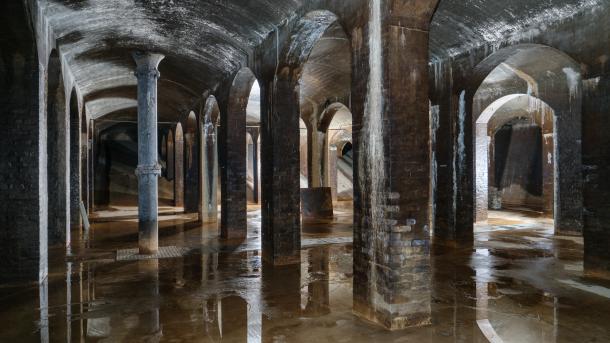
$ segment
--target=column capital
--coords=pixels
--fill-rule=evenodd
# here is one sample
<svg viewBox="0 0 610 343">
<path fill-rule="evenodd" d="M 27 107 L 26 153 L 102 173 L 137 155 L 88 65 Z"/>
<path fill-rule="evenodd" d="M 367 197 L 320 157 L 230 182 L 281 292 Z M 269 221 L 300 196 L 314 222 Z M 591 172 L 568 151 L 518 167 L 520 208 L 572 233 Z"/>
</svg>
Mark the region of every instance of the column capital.
<svg viewBox="0 0 610 343">
<path fill-rule="evenodd" d="M 143 51 L 136 51 L 132 53 L 132 56 L 135 61 L 137 66 L 134 74 L 136 77 L 147 76 L 159 78 L 160 76 L 158 69 L 158 64 L 166 57 L 162 54 L 154 53 Z"/>
</svg>

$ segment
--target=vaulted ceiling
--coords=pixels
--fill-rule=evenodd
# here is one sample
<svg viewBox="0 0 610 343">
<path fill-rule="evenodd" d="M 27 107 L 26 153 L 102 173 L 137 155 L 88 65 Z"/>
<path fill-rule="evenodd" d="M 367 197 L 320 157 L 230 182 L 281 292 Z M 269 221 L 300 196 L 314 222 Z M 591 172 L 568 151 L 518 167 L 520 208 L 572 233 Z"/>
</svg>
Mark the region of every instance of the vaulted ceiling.
<svg viewBox="0 0 610 343">
<path fill-rule="evenodd" d="M 134 107 L 136 80 L 133 74 L 134 63 L 129 53 L 135 49 L 155 50 L 167 55 L 160 67 L 162 78 L 159 85 L 159 120 L 172 121 L 195 106 L 205 91 L 212 89 L 246 63 L 256 47 L 285 19 L 291 17 L 308 0 L 37 0 L 42 14 L 52 31 L 62 54 L 83 96 L 90 115 L 95 118 L 115 115 Z M 533 26 L 565 18 L 585 9 L 605 5 L 605 0 L 441 0 L 431 26 L 430 46 L 431 58 L 442 58 L 455 55 L 479 45 L 529 32 Z M 309 99 L 325 99 L 327 95 L 315 93 L 338 89 L 335 82 L 345 83 L 345 78 L 339 77 L 328 56 L 323 54 L 313 63 L 306 77 L 319 83 L 314 86 L 305 86 L 302 96 Z M 327 39 L 320 51 L 339 51 L 332 44 L 346 44 L 345 39 Z"/>
</svg>

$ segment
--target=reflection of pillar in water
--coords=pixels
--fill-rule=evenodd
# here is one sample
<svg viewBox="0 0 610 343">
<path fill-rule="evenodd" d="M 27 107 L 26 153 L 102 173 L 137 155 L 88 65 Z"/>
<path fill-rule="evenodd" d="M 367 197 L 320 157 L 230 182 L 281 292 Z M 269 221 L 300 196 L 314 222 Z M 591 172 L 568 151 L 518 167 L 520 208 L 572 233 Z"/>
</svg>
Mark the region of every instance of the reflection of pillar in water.
<svg viewBox="0 0 610 343">
<path fill-rule="evenodd" d="M 49 329 L 48 306 L 48 277 L 39 283 L 39 299 L 40 323 L 39 322 L 40 329 L 40 343 L 49 343 Z"/>
<path fill-rule="evenodd" d="M 72 270 L 72 262 L 67 262 L 66 271 L 66 340 L 68 343 L 72 341 L 71 333 L 72 311 L 71 307 L 72 299 L 71 278 Z"/>
<path fill-rule="evenodd" d="M 80 336 L 80 341 L 83 342 L 84 340 L 84 305 L 83 282 L 83 272 L 84 267 L 82 262 L 80 263 L 79 264 L 79 315 L 80 333 L 79 338 Z"/>
<path fill-rule="evenodd" d="M 272 342 L 274 337 L 264 337 L 265 333 L 273 332 L 274 325 L 279 319 L 286 320 L 299 317 L 301 313 L 301 264 L 297 264 L 282 266 L 275 266 L 265 263 L 262 268 L 262 293 L 261 298 L 265 298 L 269 302 L 274 304 L 273 310 L 268 316 L 266 312 L 262 320 L 262 327 L 261 331 L 263 335 L 260 342 Z"/>
<path fill-rule="evenodd" d="M 251 302 L 247 303 L 247 342 L 250 343 L 261 342 L 262 334 L 261 332 L 262 328 L 262 321 L 261 302 L 263 297 L 261 293 L 261 284 L 259 278 L 253 278 L 248 282 L 257 283 L 252 286 L 254 295 L 250 300 Z M 253 275 L 259 271 L 257 264 L 259 253 L 258 251 L 248 251 L 246 254 L 247 261 L 248 275 Z"/>
<path fill-rule="evenodd" d="M 222 322 L 221 318 L 222 314 L 221 309 L 222 300 L 218 298 L 215 297 L 207 299 L 203 302 L 202 314 L 203 318 L 204 330 L 206 337 L 211 341 L 220 341 L 222 338 Z"/>
<path fill-rule="evenodd" d="M 220 304 L 220 310 L 222 322 L 221 329 L 222 327 L 222 338 L 230 342 L 243 342 L 247 340 L 248 336 L 247 316 L 248 308 L 246 301 L 238 296 L 228 296 L 230 297 L 223 298 Z"/>
<path fill-rule="evenodd" d="M 146 286 L 143 290 L 152 301 L 148 305 L 149 307 L 148 312 L 142 314 L 143 320 L 139 321 L 144 325 L 143 329 L 146 335 L 150 337 L 152 341 L 158 341 L 162 333 L 160 328 L 159 309 L 159 262 L 157 259 L 152 259 L 148 260 L 142 260 L 138 261 L 138 267 L 140 274 L 142 274 Z"/>
<path fill-rule="evenodd" d="M 308 286 L 308 296 L 305 310 L 307 315 L 315 317 L 330 313 L 329 290 L 329 247 L 320 247 L 320 248 L 309 249 L 309 264 L 308 271 L 310 282 Z"/>
<path fill-rule="evenodd" d="M 186 282 L 184 276 L 184 264 L 186 260 L 186 257 L 175 258 L 176 267 L 175 265 L 176 276 L 175 283 L 176 287 L 180 288 L 184 286 Z M 177 246 L 186 246 L 184 227 L 184 223 L 180 221 L 180 223 L 176 225 L 177 233 Z"/>
</svg>

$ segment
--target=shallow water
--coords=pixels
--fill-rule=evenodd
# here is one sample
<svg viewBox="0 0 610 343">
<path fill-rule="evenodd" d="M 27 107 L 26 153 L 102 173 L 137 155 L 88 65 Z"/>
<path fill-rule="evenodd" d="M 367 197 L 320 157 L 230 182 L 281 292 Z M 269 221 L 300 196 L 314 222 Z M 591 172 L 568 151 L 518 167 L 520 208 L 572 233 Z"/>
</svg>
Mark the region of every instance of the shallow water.
<svg viewBox="0 0 610 343">
<path fill-rule="evenodd" d="M 178 254 L 155 260 L 116 261 L 117 251 L 137 247 L 137 223 L 129 218 L 119 222 L 109 221 L 93 224 L 88 243 L 76 238 L 71 257 L 64 259 L 61 249 L 52 249 L 49 282 L 44 285 L 15 284 L 1 287 L 0 342 L 52 341 L 113 342 L 163 341 L 172 342 L 473 342 L 567 342 L 610 341 L 610 282 L 584 277 L 582 267 L 582 240 L 569 237 L 555 237 L 548 222 L 513 215 L 489 220 L 493 225 L 477 225 L 475 246 L 456 249 L 434 245 L 432 256 L 432 326 L 390 332 L 352 315 L 352 258 L 350 213 L 343 211 L 333 223 L 306 224 L 303 229 L 304 247 L 301 253 L 302 265 L 280 268 L 268 268 L 262 264 L 260 256 L 260 210 L 249 212 L 249 238 L 244 242 L 220 242 L 215 227 L 198 225 L 189 217 L 169 213 L 161 218 L 160 242 L 163 247 L 177 247 Z"/>
</svg>

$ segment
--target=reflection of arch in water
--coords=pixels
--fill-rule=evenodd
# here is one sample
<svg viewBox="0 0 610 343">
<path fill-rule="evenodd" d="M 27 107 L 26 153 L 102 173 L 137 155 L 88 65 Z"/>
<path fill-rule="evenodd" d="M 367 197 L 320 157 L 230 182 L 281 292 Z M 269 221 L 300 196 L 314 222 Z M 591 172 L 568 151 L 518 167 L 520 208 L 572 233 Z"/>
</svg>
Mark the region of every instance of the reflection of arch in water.
<svg viewBox="0 0 610 343">
<path fill-rule="evenodd" d="M 541 165 L 541 197 L 535 192 L 527 192 L 520 196 L 523 201 L 518 201 L 513 206 L 520 205 L 551 214 L 553 210 L 554 188 L 554 157 L 555 153 L 554 144 L 554 111 L 547 104 L 532 96 L 525 94 L 514 94 L 500 98 L 486 108 L 477 120 L 475 131 L 476 167 L 475 189 L 477 193 L 476 199 L 486 199 L 494 208 L 498 209 L 502 199 L 495 186 L 498 177 L 488 170 L 495 170 L 495 137 L 496 133 L 504 127 L 515 123 L 536 125 L 541 131 L 540 141 L 536 143 L 541 145 L 540 157 Z M 484 207 L 485 203 L 478 203 L 477 206 Z M 529 193 L 533 193 L 530 199 Z"/>
</svg>

